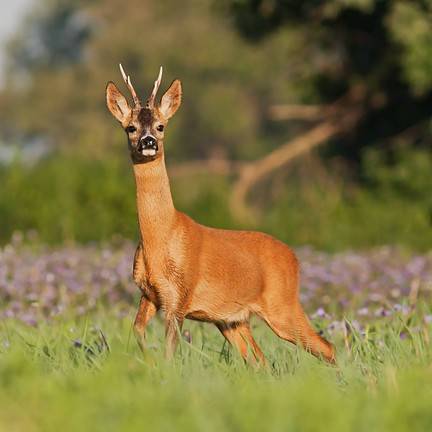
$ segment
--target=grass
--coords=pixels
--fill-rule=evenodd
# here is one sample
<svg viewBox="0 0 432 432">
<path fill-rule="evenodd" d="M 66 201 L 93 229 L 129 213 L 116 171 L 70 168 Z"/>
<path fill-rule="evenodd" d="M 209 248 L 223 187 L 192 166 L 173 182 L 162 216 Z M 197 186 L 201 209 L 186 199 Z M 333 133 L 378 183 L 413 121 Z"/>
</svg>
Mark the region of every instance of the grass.
<svg viewBox="0 0 432 432">
<path fill-rule="evenodd" d="M 391 317 L 372 319 L 360 334 L 347 320 L 346 330 L 327 335 L 337 344 L 339 364 L 337 368 L 329 366 L 279 339 L 260 323 L 254 323 L 254 332 L 269 361 L 269 368 L 257 371 L 244 364 L 211 325 L 186 322 L 192 336 L 192 344 L 182 340 L 174 361 L 166 362 L 163 356 L 163 323 L 157 318 L 149 327 L 147 340 L 148 348 L 145 356 L 139 351 L 131 333 L 132 315 L 120 319 L 115 312 L 99 311 L 78 321 L 64 318 L 32 328 L 9 319 L 0 322 L 0 431 L 134 431 L 139 430 L 194 431 L 245 431 L 250 430 L 281 431 L 427 431 L 432 427 L 432 370 L 431 325 L 424 322 L 423 317 L 429 308 L 423 303 L 410 315 L 395 314 Z M 314 322 L 317 327 L 325 327 L 325 322 Z"/>
</svg>

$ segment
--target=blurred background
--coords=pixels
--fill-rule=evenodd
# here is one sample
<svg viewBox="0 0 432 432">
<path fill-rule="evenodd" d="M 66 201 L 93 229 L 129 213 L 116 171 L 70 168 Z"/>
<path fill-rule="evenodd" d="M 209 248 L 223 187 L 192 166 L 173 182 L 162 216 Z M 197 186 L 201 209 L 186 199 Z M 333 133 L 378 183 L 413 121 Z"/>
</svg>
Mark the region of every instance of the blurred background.
<svg viewBox="0 0 432 432">
<path fill-rule="evenodd" d="M 106 109 L 104 96 L 106 81 L 113 80 L 125 91 L 117 65 L 122 62 L 143 98 L 149 93 L 160 65 L 164 65 L 163 89 L 176 77 L 182 80 L 184 95 L 183 104 L 166 131 L 166 157 L 176 206 L 204 224 L 220 227 L 261 229 L 295 246 L 308 244 L 326 250 L 369 247 L 384 244 L 398 244 L 414 250 L 431 250 L 432 237 L 432 1 L 428 0 L 190 0 L 186 2 L 147 0 L 19 0 L 4 6 L 0 20 L 0 243 L 8 242 L 15 231 L 47 243 L 110 241 L 114 238 L 137 238 L 135 188 L 124 133 Z"/>
</svg>

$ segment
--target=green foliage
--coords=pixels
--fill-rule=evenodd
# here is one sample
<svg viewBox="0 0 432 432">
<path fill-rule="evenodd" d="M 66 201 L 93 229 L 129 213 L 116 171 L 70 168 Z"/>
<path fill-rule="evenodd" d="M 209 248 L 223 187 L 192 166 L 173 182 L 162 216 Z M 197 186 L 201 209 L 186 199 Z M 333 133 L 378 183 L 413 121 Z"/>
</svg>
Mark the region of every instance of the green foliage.
<svg viewBox="0 0 432 432">
<path fill-rule="evenodd" d="M 77 241 L 83 242 L 107 240 L 117 235 L 128 238 L 138 238 L 134 180 L 130 161 L 120 155 L 107 157 L 100 160 L 91 160 L 80 157 L 58 154 L 34 166 L 29 167 L 17 161 L 10 167 L 0 169 L 0 213 L 2 217 L 1 243 L 9 240 L 14 231 L 36 231 L 41 240 L 48 242 Z M 230 215 L 225 200 L 228 190 L 228 184 L 221 180 L 204 178 L 194 182 L 187 178 L 174 184 L 174 195 L 180 208 L 186 210 L 190 215 L 211 225 L 222 226 L 230 223 Z"/>
<path fill-rule="evenodd" d="M 53 157 L 30 168 L 18 162 L 0 172 L 1 183 L 0 212 L 2 216 L 2 241 L 6 240 L 14 230 L 36 230 L 43 240 L 50 241 L 73 240 L 86 241 L 109 238 L 118 232 L 131 237 L 136 233 L 134 191 L 133 178 L 126 165 L 112 159 L 105 159 L 101 161 L 88 160 L 70 157 Z"/>
<path fill-rule="evenodd" d="M 429 341 L 432 335 L 430 326 L 422 326 L 422 332 L 415 332 L 421 322 L 421 314 L 414 314 L 405 328 L 399 320 L 371 323 L 364 336 L 354 330 L 348 337 L 349 352 L 340 334 L 336 341 L 339 358 L 338 368 L 327 366 L 271 334 L 261 325 L 253 325 L 257 341 L 265 350 L 269 363 L 269 369 L 258 371 L 245 367 L 236 354 L 224 344 L 222 336 L 208 325 L 188 323 L 193 339 L 192 345 L 182 341 L 174 361 L 168 364 L 163 357 L 163 324 L 156 320 L 149 326 L 146 357 L 139 352 L 131 334 L 130 318 L 119 318 L 114 313 L 88 316 L 84 321 L 58 321 L 53 325 L 43 325 L 37 329 L 26 328 L 9 320 L 0 326 L 0 405 L 0 429 L 11 431 L 69 431 L 86 430 L 90 426 L 96 432 L 150 430 L 203 431 L 246 431 L 255 430 L 278 431 L 378 431 L 413 432 L 429 430 L 432 420 L 430 408 L 432 381 L 430 370 L 432 353 Z M 111 351 L 97 349 L 97 332 L 92 332 L 93 325 L 103 330 Z M 410 335 L 402 340 L 402 329 Z M 88 349 L 79 348 L 75 340 Z"/>
<path fill-rule="evenodd" d="M 405 75 L 411 86 L 416 93 L 421 94 L 427 93 L 430 89 L 432 85 L 432 37 L 431 30 L 432 4 L 429 0 L 425 2 L 396 2 L 388 21 L 389 27 L 395 40 L 404 48 L 401 56 L 402 66 Z"/>
<path fill-rule="evenodd" d="M 303 98 L 308 94 L 315 100 L 335 100 L 355 85 L 360 86 L 365 95 L 364 112 L 363 118 L 348 137 L 344 136 L 333 145 L 335 152 L 350 160 L 359 160 L 359 148 L 379 142 L 382 137 L 391 137 L 399 134 L 401 130 L 423 123 L 432 111 L 432 68 L 431 63 L 432 5 L 430 1 L 416 0 L 406 2 L 395 0 L 327 0 L 321 1 L 307 0 L 299 2 L 287 0 L 224 0 L 225 11 L 241 35 L 258 47 L 263 47 L 263 43 L 289 28 L 295 29 L 295 34 L 303 36 L 302 52 L 295 58 L 303 65 L 301 70 L 309 72 L 299 90 Z M 430 140 L 430 129 L 424 128 L 421 133 L 424 140 Z M 289 60 L 285 60 L 287 67 L 293 67 Z"/>
<path fill-rule="evenodd" d="M 370 183 L 378 192 L 383 197 L 391 198 L 396 197 L 421 206 L 428 205 L 432 205 L 432 196 L 429 189 L 430 185 L 432 165 L 432 151 L 424 149 L 411 149 L 406 146 L 400 146 L 395 148 L 390 154 L 371 149 L 365 153 L 365 168 L 364 172 L 366 181 Z"/>
<path fill-rule="evenodd" d="M 423 250 L 430 250 L 432 242 L 432 197 L 430 193 L 430 181 L 432 169 L 432 153 L 428 150 L 410 150 L 402 147 L 391 154 L 373 149 L 364 153 L 364 172 L 366 187 L 361 187 L 320 175 L 312 178 L 292 180 L 291 187 L 277 198 L 278 202 L 264 218 L 264 229 L 294 244 L 312 244 L 319 248 L 334 250 L 355 247 L 365 248 L 371 245 L 390 244 L 399 244 Z"/>
<path fill-rule="evenodd" d="M 315 167 L 303 167 L 307 174 L 301 174 L 301 170 L 294 170 L 285 182 L 290 186 L 279 189 L 273 185 L 264 185 L 264 190 L 272 190 L 272 197 L 265 191 L 265 202 L 258 203 L 262 208 L 260 222 L 252 227 L 266 231 L 292 245 L 309 244 L 322 249 L 331 250 L 387 244 L 399 244 L 421 250 L 429 250 L 432 243 L 432 199 L 429 189 L 432 160 L 430 151 L 419 149 L 415 151 L 402 147 L 391 154 L 372 150 L 365 152 L 364 160 L 366 188 L 356 186 Z M 28 167 L 16 162 L 12 167 L 0 169 L 0 213 L 2 217 L 1 241 L 6 242 L 15 230 L 36 230 L 42 240 L 56 243 L 68 240 L 85 242 L 107 240 L 117 235 L 134 239 L 138 236 L 136 219 L 135 186 L 130 163 L 124 156 L 112 155 L 100 160 L 92 160 L 60 154 L 32 167 Z M 184 211 L 200 223 L 221 228 L 240 228 L 232 218 L 228 205 L 230 190 L 230 181 L 221 177 L 202 176 L 192 177 L 174 177 L 171 182 L 175 202 L 178 209 Z M 252 200 L 259 198 L 259 190 L 253 195 Z"/>
</svg>

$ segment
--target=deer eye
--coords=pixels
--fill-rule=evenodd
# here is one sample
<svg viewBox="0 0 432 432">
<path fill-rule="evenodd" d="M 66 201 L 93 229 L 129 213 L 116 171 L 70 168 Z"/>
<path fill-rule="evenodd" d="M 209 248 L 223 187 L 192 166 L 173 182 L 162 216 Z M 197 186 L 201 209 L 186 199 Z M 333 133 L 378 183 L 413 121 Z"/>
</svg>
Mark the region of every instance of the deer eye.
<svg viewBox="0 0 432 432">
<path fill-rule="evenodd" d="M 162 132 L 164 129 L 164 125 L 161 124 L 157 126 L 156 129 L 160 132 Z"/>
<path fill-rule="evenodd" d="M 126 132 L 129 133 L 133 133 L 137 130 L 136 129 L 135 127 L 131 125 L 132 126 L 128 126 L 126 129 Z"/>
</svg>

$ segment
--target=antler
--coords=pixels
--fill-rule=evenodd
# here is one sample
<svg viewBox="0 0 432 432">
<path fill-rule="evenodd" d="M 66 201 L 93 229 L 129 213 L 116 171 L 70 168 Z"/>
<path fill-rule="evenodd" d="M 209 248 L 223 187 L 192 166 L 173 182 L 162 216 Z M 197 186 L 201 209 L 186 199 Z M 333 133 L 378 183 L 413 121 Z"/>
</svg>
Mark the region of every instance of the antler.
<svg viewBox="0 0 432 432">
<path fill-rule="evenodd" d="M 162 77 L 163 69 L 161 65 L 160 67 L 159 74 L 157 79 L 154 83 L 154 86 L 151 94 L 148 100 L 147 101 L 146 105 L 150 107 L 154 105 L 154 101 L 158 90 L 160 86 Z"/>
<path fill-rule="evenodd" d="M 126 74 L 122 66 L 122 64 L 119 64 L 120 69 L 123 79 L 125 82 L 132 95 L 135 106 L 140 106 L 140 104 L 141 104 L 138 96 L 131 82 L 130 76 Z"/>
</svg>

